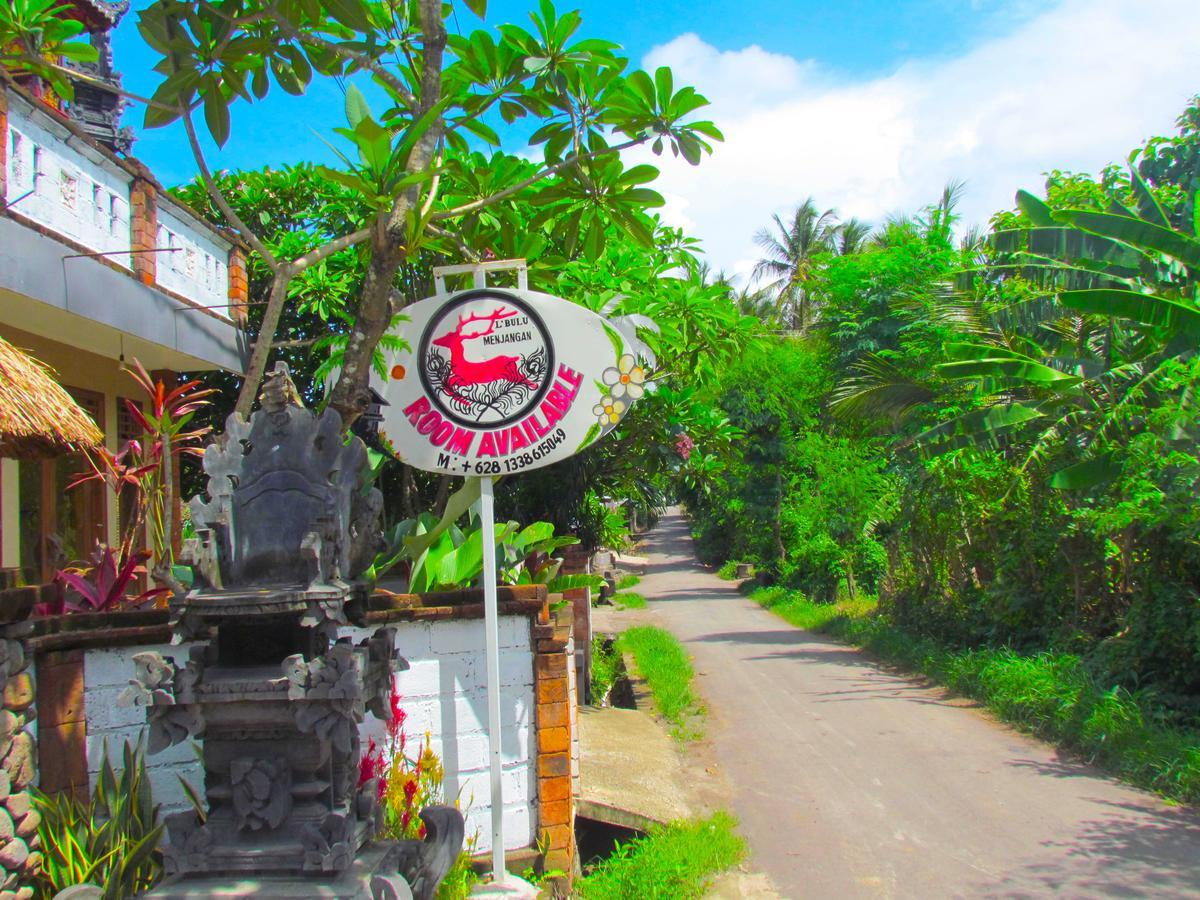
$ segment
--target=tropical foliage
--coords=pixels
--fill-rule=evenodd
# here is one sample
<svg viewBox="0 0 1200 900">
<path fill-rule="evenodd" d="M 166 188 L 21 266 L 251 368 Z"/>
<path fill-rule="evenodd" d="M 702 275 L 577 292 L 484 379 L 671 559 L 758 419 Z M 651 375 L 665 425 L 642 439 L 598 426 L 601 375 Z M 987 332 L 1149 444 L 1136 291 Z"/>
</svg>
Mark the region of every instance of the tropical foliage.
<svg viewBox="0 0 1200 900">
<path fill-rule="evenodd" d="M 803 338 L 786 337 L 735 368 L 703 395 L 745 434 L 706 492 L 684 487 L 701 551 L 711 561 L 754 561 L 762 579 L 801 589 L 809 603 L 878 593 L 880 615 L 892 625 L 960 647 L 1050 648 L 1076 654 L 1097 684 L 1118 687 L 1192 722 L 1200 712 L 1200 556 L 1194 500 L 1199 476 L 1196 337 L 1200 337 L 1200 241 L 1197 230 L 1199 100 L 1181 116 L 1178 136 L 1152 139 L 1131 156 L 1129 168 L 1109 167 L 1098 177 L 1052 171 L 1041 196 L 1019 191 L 1015 208 L 995 215 L 990 233 L 954 236 L 956 186 L 914 217 L 891 219 L 848 254 L 830 246 L 811 257 L 799 286 L 820 317 Z M 796 218 L 820 221 L 807 201 Z"/>
<path fill-rule="evenodd" d="M 157 846 L 165 826 L 159 823 L 159 808 L 153 801 L 151 786 L 145 767 L 144 747 L 125 744 L 121 774 L 114 770 L 105 745 L 99 773 L 91 797 L 80 797 L 69 792 L 37 797 L 35 805 L 40 816 L 39 833 L 42 847 L 41 886 L 49 897 L 76 885 L 91 884 L 100 887 L 105 900 L 121 900 L 139 895 L 153 886 L 161 873 L 161 855 Z"/>
</svg>

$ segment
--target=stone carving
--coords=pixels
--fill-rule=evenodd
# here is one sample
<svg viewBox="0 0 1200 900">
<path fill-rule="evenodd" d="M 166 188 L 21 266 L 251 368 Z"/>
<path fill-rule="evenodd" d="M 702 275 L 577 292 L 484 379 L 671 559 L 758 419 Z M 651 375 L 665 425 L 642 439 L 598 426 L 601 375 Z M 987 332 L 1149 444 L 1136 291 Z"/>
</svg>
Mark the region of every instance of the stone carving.
<svg viewBox="0 0 1200 900">
<path fill-rule="evenodd" d="M 256 831 L 265 828 L 276 829 L 293 810 L 291 768 L 284 759 L 264 759 L 242 758 L 233 760 L 230 766 L 230 779 L 235 816 L 239 829 Z"/>
<path fill-rule="evenodd" d="M 164 855 L 163 860 L 165 873 L 170 876 L 182 873 L 207 870 L 213 842 L 213 832 L 201 823 L 196 813 L 188 811 L 170 815 L 164 818 L 169 839 L 163 851 Z"/>
<path fill-rule="evenodd" d="M 184 667 L 176 667 L 173 659 L 167 658 L 158 652 L 146 651 L 134 655 L 135 677 L 118 698 L 118 704 L 145 707 L 149 729 L 147 749 L 153 754 L 202 733 L 204 729 L 202 710 L 195 702 L 195 688 L 201 677 L 202 664 L 194 647 L 192 657 Z"/>
<path fill-rule="evenodd" d="M 396 863 L 398 870 L 406 879 L 416 900 L 433 900 L 438 886 L 453 864 L 465 835 L 465 827 L 463 817 L 457 809 L 447 806 L 432 806 L 422 810 L 419 815 L 426 828 L 426 838 L 422 841 L 404 841 L 399 844 Z"/>
<path fill-rule="evenodd" d="M 304 864 L 305 871 L 334 872 L 343 870 L 352 862 L 356 848 L 354 841 L 354 819 L 337 813 L 330 813 L 324 817 L 319 826 L 310 825 L 301 830 L 301 838 L 305 847 Z"/>
<path fill-rule="evenodd" d="M 330 408 L 318 416 L 291 401 L 297 396 L 286 366 L 280 363 L 264 385 L 261 410 L 247 423 L 235 413 L 227 419 L 225 434 L 206 449 L 203 464 L 209 479 L 209 500 L 193 499 L 191 509 L 206 566 L 201 574 L 210 588 L 230 584 L 295 585 L 301 572 L 310 586 L 342 586 L 357 573 L 350 570 L 352 501 L 367 459 L 362 441 L 342 441 L 340 417 Z M 382 502 L 376 490 L 366 503 L 377 508 Z M 306 561 L 303 568 L 297 566 L 298 558 Z"/>
<path fill-rule="evenodd" d="M 355 791 L 360 753 L 358 728 L 368 711 L 387 720 L 392 678 L 408 665 L 396 656 L 394 630 L 383 628 L 356 644 L 339 636 L 351 600 L 366 610 L 353 579 L 377 532 L 378 492 L 362 489 L 367 453 L 359 440 L 344 441 L 336 411 L 317 416 L 302 407 L 285 367 L 280 364 L 265 383 L 259 411 L 247 421 L 231 416 L 224 435 L 206 449 L 207 497 L 191 501 L 198 538 L 189 549 L 198 573 L 194 590 L 172 601 L 172 641 L 194 640 L 185 665 L 156 653 L 138 653 L 126 700 L 146 707 L 151 753 L 191 736 L 202 736 L 207 812 L 203 825 L 193 813 L 170 818 L 165 860 L 179 893 L 168 882 L 150 897 L 189 896 L 187 884 L 215 896 L 238 879 L 266 877 L 303 897 L 307 882 L 337 882 L 338 897 L 409 896 L 399 865 L 402 860 L 422 885 L 436 886 L 463 843 L 462 815 L 453 809 L 430 813 L 427 841 L 371 844 L 383 821 L 374 783 Z M 361 849 L 366 866 L 353 866 Z M 345 893 L 347 877 L 357 885 Z"/>
</svg>

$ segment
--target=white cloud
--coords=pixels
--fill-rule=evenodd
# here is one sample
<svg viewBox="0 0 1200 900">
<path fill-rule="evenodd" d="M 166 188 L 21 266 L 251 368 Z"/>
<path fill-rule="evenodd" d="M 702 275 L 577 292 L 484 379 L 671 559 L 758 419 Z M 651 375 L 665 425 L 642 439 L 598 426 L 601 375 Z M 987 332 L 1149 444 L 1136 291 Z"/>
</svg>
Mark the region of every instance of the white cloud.
<svg viewBox="0 0 1200 900">
<path fill-rule="evenodd" d="M 812 61 L 771 53 L 757 46 L 722 52 L 690 33 L 650 50 L 643 66 L 671 65 L 678 84 L 691 83 L 712 100 L 711 116 L 727 137 L 696 169 L 670 157 L 649 158 L 664 169 L 658 187 L 668 201 L 664 216 L 702 239 L 714 266 L 745 274 L 756 255 L 751 236 L 777 212 L 786 212 L 811 194 L 820 207 L 877 222 L 891 212 L 913 212 L 934 200 L 949 179 L 965 179 L 968 191 L 960 209 L 966 222 L 984 223 L 995 210 L 1010 207 L 1017 188 L 1039 189 L 1046 170 L 1096 171 L 1155 134 L 1173 133 L 1173 121 L 1200 85 L 1200 5 L 1192 0 L 1065 0 L 1060 5 L 959 56 L 934 62 L 911 62 L 884 77 L 857 83 L 836 83 Z"/>
</svg>

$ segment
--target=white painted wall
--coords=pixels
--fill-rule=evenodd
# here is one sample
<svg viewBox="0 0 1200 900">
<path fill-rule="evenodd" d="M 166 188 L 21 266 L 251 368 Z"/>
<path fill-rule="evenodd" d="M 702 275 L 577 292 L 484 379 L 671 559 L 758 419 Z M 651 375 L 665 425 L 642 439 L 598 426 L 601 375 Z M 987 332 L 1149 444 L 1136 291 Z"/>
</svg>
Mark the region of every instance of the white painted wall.
<svg viewBox="0 0 1200 900">
<path fill-rule="evenodd" d="M 395 623 L 397 651 L 410 663 L 410 669 L 395 676 L 405 710 L 409 752 L 415 752 L 427 732 L 444 766 L 446 798 L 451 802 L 457 797 L 467 819 L 467 835 L 477 834 L 476 853 L 491 851 L 484 628 L 482 620 Z M 536 841 L 536 777 L 535 696 L 530 618 L 523 616 L 505 616 L 500 619 L 505 845 L 512 850 L 527 847 Z M 105 738 L 118 754 L 125 740 L 136 741 L 145 721 L 143 709 L 119 707 L 115 700 L 134 674 L 133 654 L 153 649 L 182 662 L 188 655 L 186 646 L 142 646 L 86 651 L 85 665 L 88 765 L 93 778 L 99 767 Z M 199 789 L 203 783 L 202 769 L 189 742 L 147 758 L 155 799 L 169 812 L 188 807 L 177 773 Z M 384 725 L 369 715 L 361 730 L 364 749 L 369 738 L 381 741 Z M 342 631 L 357 642 L 376 630 L 349 628 Z"/>
<path fill-rule="evenodd" d="M 158 225 L 157 248 L 172 248 L 173 252 L 157 253 L 156 280 L 159 285 L 203 306 L 211 308 L 214 313 L 228 319 L 228 258 L 232 245 L 197 223 L 180 208 L 174 206 L 161 196 L 158 205 Z"/>
<path fill-rule="evenodd" d="M 161 644 L 86 650 L 84 662 L 88 769 L 93 786 L 101 763 L 106 740 L 113 763 L 119 768 L 125 741 L 136 743 L 145 728 L 145 709 L 118 705 L 117 698 L 133 678 L 134 669 L 133 654 L 145 651 L 156 651 L 181 663 L 188 658 L 188 645 Z M 164 814 L 190 808 L 178 776 L 184 777 L 198 790 L 203 791 L 203 771 L 192 742 L 188 741 L 146 758 L 147 770 L 156 803 L 162 804 Z"/>
<path fill-rule="evenodd" d="M 130 255 L 126 252 L 130 247 L 130 174 L 76 137 L 46 114 L 36 111 L 16 94 L 9 92 L 8 131 L 2 136 L 7 145 L 6 201 L 14 211 L 94 251 L 109 254 L 107 258 L 126 268 L 130 268 Z"/>
<path fill-rule="evenodd" d="M 405 726 L 410 742 L 422 740 L 427 731 L 445 769 L 446 800 L 458 798 L 467 821 L 467 836 L 476 835 L 475 853 L 491 851 L 491 815 L 487 720 L 485 641 L 483 620 L 473 620 L 397 623 L 396 648 L 412 667 L 396 676 L 403 707 L 408 715 Z M 509 850 L 528 847 L 536 841 L 536 774 L 535 699 L 530 618 L 523 616 L 503 616 L 499 621 L 505 845 Z M 383 724 L 369 718 L 363 729 L 363 739 L 382 737 Z M 353 629 L 358 640 L 375 629 Z"/>
</svg>

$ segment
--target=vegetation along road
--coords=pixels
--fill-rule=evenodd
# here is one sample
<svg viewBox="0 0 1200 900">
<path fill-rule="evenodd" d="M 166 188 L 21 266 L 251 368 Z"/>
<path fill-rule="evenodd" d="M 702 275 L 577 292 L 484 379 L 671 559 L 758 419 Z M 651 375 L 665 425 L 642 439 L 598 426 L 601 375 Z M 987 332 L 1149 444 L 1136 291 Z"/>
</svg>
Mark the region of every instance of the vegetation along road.
<svg viewBox="0 0 1200 900">
<path fill-rule="evenodd" d="M 971 704 L 879 667 L 855 649 L 786 624 L 695 563 L 685 518 L 673 512 L 648 539 L 649 568 L 639 588 L 650 599 L 653 617 L 680 637 L 693 657 L 710 715 L 707 730 L 735 794 L 733 806 L 752 851 L 751 866 L 769 874 L 784 896 L 799 898 L 997 896 L 1193 896 L 1200 893 L 1200 817 L 1190 808 L 1169 806 L 1152 795 L 1125 786 L 988 717 Z"/>
</svg>

